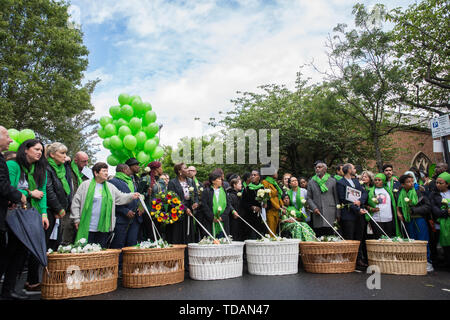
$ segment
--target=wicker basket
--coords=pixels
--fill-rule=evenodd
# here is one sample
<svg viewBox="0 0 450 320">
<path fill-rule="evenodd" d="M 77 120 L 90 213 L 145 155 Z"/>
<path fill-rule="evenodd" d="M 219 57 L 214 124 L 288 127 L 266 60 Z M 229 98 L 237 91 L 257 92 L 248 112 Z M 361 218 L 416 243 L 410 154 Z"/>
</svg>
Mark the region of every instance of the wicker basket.
<svg viewBox="0 0 450 320">
<path fill-rule="evenodd" d="M 265 241 L 265 242 L 254 240 L 245 240 L 247 257 L 248 273 L 256 275 L 281 275 L 294 274 L 298 272 L 299 243 L 300 239 L 287 239 L 289 240 L 277 241 Z"/>
<path fill-rule="evenodd" d="M 312 273 L 346 273 L 353 272 L 356 266 L 356 262 L 360 241 L 348 240 L 335 242 L 300 242 L 300 253 L 305 271 Z"/>
<path fill-rule="evenodd" d="M 199 245 L 198 243 L 192 243 L 188 244 L 189 262 L 189 274 L 192 279 L 197 280 L 213 280 L 233 278 L 242 276 L 243 270 L 243 252 L 244 242 L 234 241 L 230 244 Z"/>
<path fill-rule="evenodd" d="M 62 254 L 56 253 L 48 254 L 48 272 L 44 269 L 41 287 L 41 295 L 42 299 L 53 300 L 79 297 L 95 295 L 110 292 L 116 290 L 117 286 L 119 254 L 121 250 L 108 249 L 100 252 L 69 254 Z"/>
<path fill-rule="evenodd" d="M 416 240 L 412 242 L 394 242 L 374 240 L 366 240 L 369 265 L 377 265 L 380 269 L 380 273 L 402 275 L 427 275 L 427 241 L 420 241 Z"/>
<path fill-rule="evenodd" d="M 129 247 L 123 248 L 123 260 L 122 285 L 127 288 L 138 288 L 160 286 L 178 283 L 184 281 L 184 252 L 187 245 L 173 245 L 172 247 L 166 248 L 161 248 L 141 249 L 133 247 Z"/>
</svg>

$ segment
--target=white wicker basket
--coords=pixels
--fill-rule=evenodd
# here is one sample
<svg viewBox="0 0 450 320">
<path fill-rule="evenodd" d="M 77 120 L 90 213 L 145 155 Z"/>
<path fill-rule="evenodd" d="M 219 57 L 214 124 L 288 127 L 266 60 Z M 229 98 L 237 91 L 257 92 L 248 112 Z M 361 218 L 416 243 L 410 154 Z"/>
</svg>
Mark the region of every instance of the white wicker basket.
<svg viewBox="0 0 450 320">
<path fill-rule="evenodd" d="M 189 264 L 189 274 L 192 279 L 197 280 L 213 280 L 233 278 L 242 276 L 243 270 L 243 252 L 244 242 L 234 241 L 230 244 L 199 245 L 198 243 L 192 243 L 188 244 Z"/>
<path fill-rule="evenodd" d="M 256 275 L 281 275 L 294 274 L 298 272 L 299 250 L 299 239 L 288 239 L 281 241 L 265 241 L 265 242 L 253 240 L 245 240 L 248 268 L 248 273 Z"/>
</svg>

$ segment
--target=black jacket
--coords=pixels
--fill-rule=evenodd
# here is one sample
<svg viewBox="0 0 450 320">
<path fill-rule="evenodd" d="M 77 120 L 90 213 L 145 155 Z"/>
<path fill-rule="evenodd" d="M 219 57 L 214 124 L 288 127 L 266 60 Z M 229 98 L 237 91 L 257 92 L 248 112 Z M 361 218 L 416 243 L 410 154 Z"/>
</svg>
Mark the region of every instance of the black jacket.
<svg viewBox="0 0 450 320">
<path fill-rule="evenodd" d="M 430 202 L 433 219 L 436 221 L 439 218 L 449 218 L 449 215 L 447 210 L 441 209 L 442 205 L 442 197 L 439 191 L 435 191 L 437 192 L 432 192 L 430 195 Z"/>
<path fill-rule="evenodd" d="M 344 178 L 343 178 L 337 182 L 337 192 L 340 203 L 346 205 L 345 207 L 341 209 L 341 220 L 355 220 L 360 214 L 359 212 L 361 207 L 366 203 L 368 195 L 364 188 L 362 187 L 357 179 L 352 179 L 355 185 L 355 189 L 361 191 L 361 199 L 360 197 L 361 206 L 357 206 L 346 200 L 346 192 L 347 186 L 352 187 L 348 181 Z"/>
<path fill-rule="evenodd" d="M 8 202 L 16 203 L 20 203 L 22 195 L 22 193 L 12 186 L 11 187 L 8 168 L 4 157 L 0 152 L 0 231 L 6 231 L 6 226 L 5 222 L 8 206 Z"/>
<path fill-rule="evenodd" d="M 202 209 L 204 220 L 206 223 L 205 227 L 211 232 L 214 219 L 213 207 L 214 191 L 213 187 L 206 187 L 202 194 Z M 227 195 L 227 205 L 224 211 L 221 215 L 222 220 L 222 224 L 224 228 L 226 233 L 229 234 L 230 227 L 229 226 L 230 215 L 232 208 L 230 202 Z"/>
<path fill-rule="evenodd" d="M 47 185 L 46 189 L 47 195 L 47 202 L 49 213 L 54 215 L 58 214 L 63 208 L 67 212 L 70 208 L 72 200 L 74 194 L 73 190 L 72 177 L 71 172 L 70 163 L 65 163 L 66 173 L 66 180 L 67 180 L 71 190 L 70 195 L 67 195 L 64 189 L 61 181 L 58 177 L 54 169 L 49 165 L 47 167 Z"/>
<path fill-rule="evenodd" d="M 415 190 L 418 196 L 418 203 L 416 206 L 412 207 L 411 208 L 410 216 L 412 217 L 416 216 L 420 216 L 427 220 L 431 219 L 431 207 L 429 199 L 422 194 L 419 190 Z"/>
</svg>

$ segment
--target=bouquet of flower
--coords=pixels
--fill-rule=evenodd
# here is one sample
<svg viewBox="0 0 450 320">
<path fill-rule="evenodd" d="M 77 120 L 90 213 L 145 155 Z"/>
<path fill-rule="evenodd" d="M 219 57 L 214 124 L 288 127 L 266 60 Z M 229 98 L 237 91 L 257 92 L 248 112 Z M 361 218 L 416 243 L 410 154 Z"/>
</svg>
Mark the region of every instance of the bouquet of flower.
<svg viewBox="0 0 450 320">
<path fill-rule="evenodd" d="M 335 236 L 322 236 L 318 238 L 317 239 L 321 242 L 339 242 L 343 240 L 339 237 Z"/>
<path fill-rule="evenodd" d="M 139 249 L 159 248 L 166 248 L 171 247 L 173 246 L 166 241 L 162 239 L 156 240 L 158 241 L 152 242 L 149 238 L 147 241 L 143 241 L 134 246 Z"/>
<path fill-rule="evenodd" d="M 89 244 L 85 238 L 80 238 L 75 244 L 71 245 L 64 246 L 60 245 L 57 250 L 57 253 L 83 253 L 98 252 L 104 249 L 98 244 Z M 47 253 L 51 254 L 55 252 L 51 249 L 48 249 Z"/>
<path fill-rule="evenodd" d="M 218 244 L 229 244 L 228 240 L 224 237 L 219 239 L 214 239 L 210 237 L 206 237 L 205 235 L 198 243 L 199 245 L 203 245 Z M 232 241 L 232 237 L 231 235 L 227 235 L 231 242 Z"/>
<path fill-rule="evenodd" d="M 255 199 L 259 202 L 263 202 L 265 205 L 270 198 L 271 192 L 271 190 L 269 189 L 264 189 L 262 188 L 257 191 L 257 195 Z"/>
<path fill-rule="evenodd" d="M 177 194 L 171 191 L 165 193 L 161 192 L 157 194 L 155 199 L 152 200 L 152 205 L 150 213 L 151 215 L 156 221 L 165 225 L 172 224 L 180 219 L 180 218 L 185 212 L 185 208 L 178 197 Z"/>
</svg>

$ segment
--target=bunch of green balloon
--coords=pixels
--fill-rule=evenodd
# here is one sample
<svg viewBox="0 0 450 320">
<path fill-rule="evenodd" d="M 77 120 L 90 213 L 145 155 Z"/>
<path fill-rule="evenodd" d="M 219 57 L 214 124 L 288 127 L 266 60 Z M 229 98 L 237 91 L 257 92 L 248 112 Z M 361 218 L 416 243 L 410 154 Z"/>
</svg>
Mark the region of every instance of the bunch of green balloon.
<svg viewBox="0 0 450 320">
<path fill-rule="evenodd" d="M 30 129 L 24 129 L 20 131 L 19 131 L 15 129 L 9 129 L 8 132 L 10 137 L 13 141 L 9 146 L 9 147 L 8 151 L 12 151 L 17 152 L 21 144 L 25 141 L 31 139 L 35 139 L 36 137 L 34 132 Z"/>
<path fill-rule="evenodd" d="M 160 128 L 156 122 L 156 114 L 152 109 L 151 103 L 143 102 L 139 96 L 131 96 L 125 93 L 123 93 L 118 96 L 119 105 L 110 107 L 109 112 L 112 117 L 104 116 L 100 118 L 99 122 L 101 126 L 97 133 L 103 139 L 103 146 L 111 151 L 111 155 L 108 156 L 107 161 L 109 165 L 114 166 L 120 163 L 124 163 L 128 159 L 132 157 L 136 158 L 143 167 L 150 162 L 162 157 L 164 152 L 161 146 L 159 146 L 159 138 L 156 136 Z"/>
</svg>

